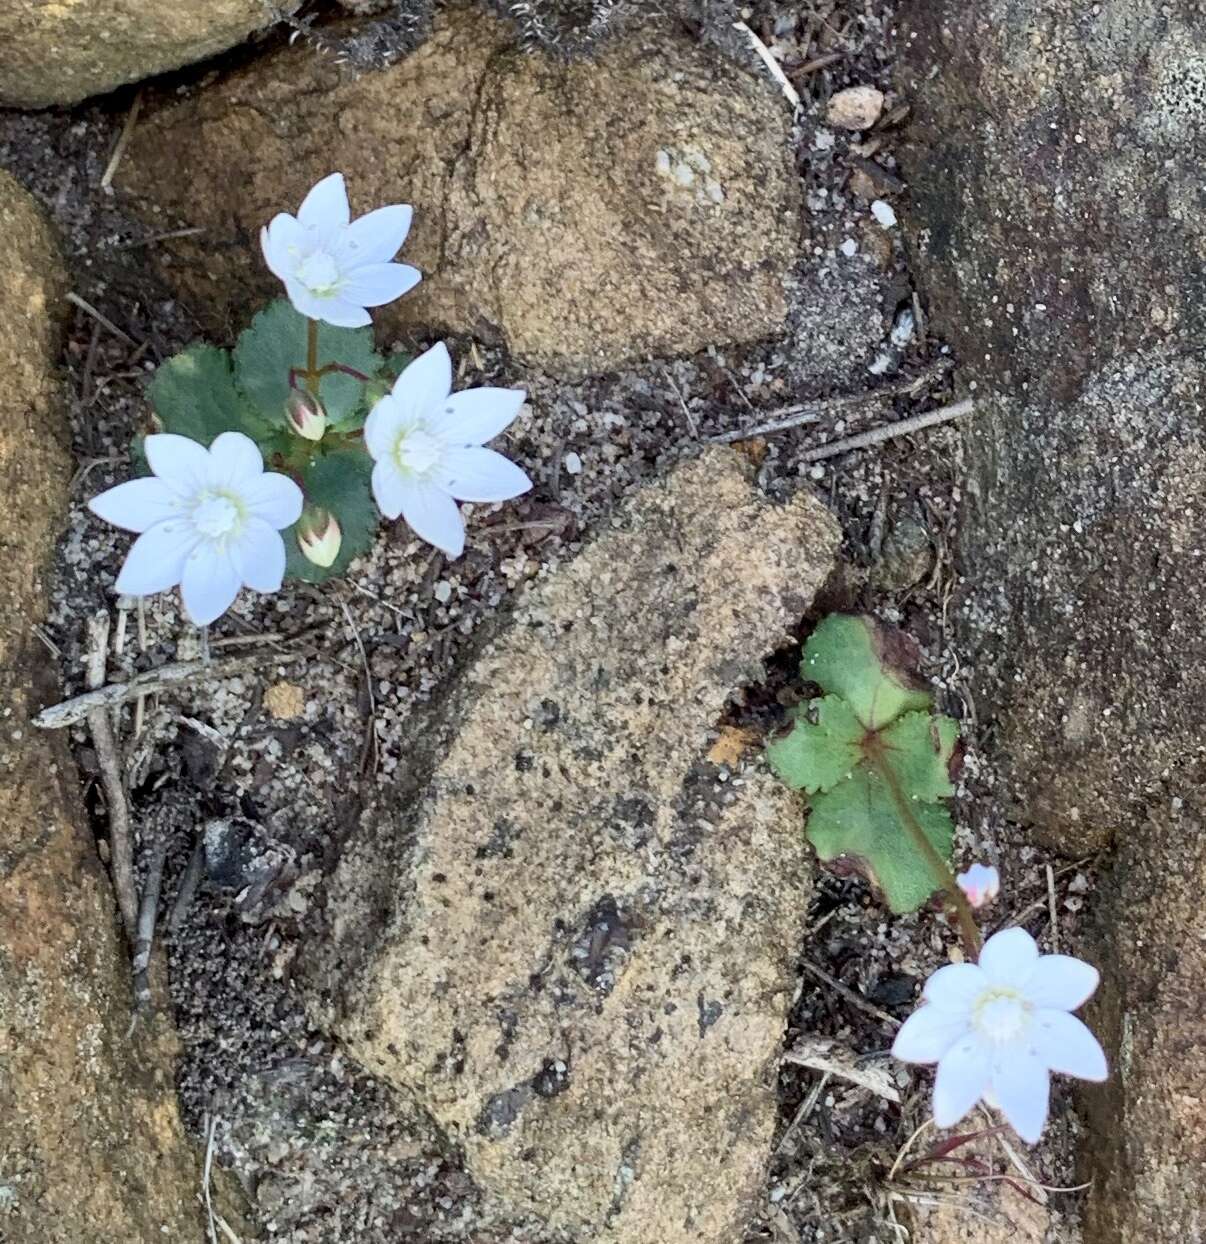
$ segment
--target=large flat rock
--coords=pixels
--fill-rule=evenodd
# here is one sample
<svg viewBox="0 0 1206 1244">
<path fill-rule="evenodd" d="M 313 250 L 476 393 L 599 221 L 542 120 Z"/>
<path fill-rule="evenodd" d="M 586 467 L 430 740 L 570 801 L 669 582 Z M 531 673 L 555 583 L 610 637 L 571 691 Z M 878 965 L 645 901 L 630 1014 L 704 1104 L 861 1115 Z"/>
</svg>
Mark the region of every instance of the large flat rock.
<svg viewBox="0 0 1206 1244">
<path fill-rule="evenodd" d="M 8 1244 L 81 1244 L 85 1241 L 201 1240 L 203 1228 L 197 1204 L 201 1164 L 182 1133 L 173 1083 L 170 1034 L 159 1025 L 127 1038 L 131 1007 L 128 955 L 117 928 L 115 902 L 82 810 L 77 778 L 63 736 L 32 730 L 28 719 L 54 692 L 48 652 L 34 632 L 46 609 L 45 572 L 65 506 L 70 467 L 65 406 L 57 372 L 60 312 L 67 282 L 54 241 L 35 203 L 6 173 L 0 176 L 0 375 L 0 497 L 0 807 L 0 1028 L 0 1237 Z"/>
<path fill-rule="evenodd" d="M 761 677 L 761 659 L 782 644 L 830 570 L 839 539 L 835 522 L 809 494 L 781 508 L 762 498 L 731 451 L 714 449 L 638 493 L 578 557 L 537 587 L 459 677 L 431 718 L 416 726 L 408 773 L 366 817 L 331 882 L 327 929 L 307 953 L 314 1008 L 367 1067 L 412 1094 L 462 1146 L 475 1179 L 512 1210 L 534 1214 L 580 1241 L 732 1244 L 748 1201 L 758 1193 L 775 1117 L 773 1068 L 791 998 L 794 959 L 811 879 L 797 806 L 762 770 L 726 784 L 704 760 L 708 735 L 734 690 Z"/>
<path fill-rule="evenodd" d="M 355 76 L 302 42 L 144 117 L 120 169 L 119 183 L 152 227 L 200 226 L 204 235 L 167 241 L 152 250 L 169 281 L 218 335 L 237 329 L 264 297 L 282 292 L 258 256 L 258 229 L 280 210 L 295 211 L 308 186 L 337 167 L 345 173 L 355 213 L 393 201 L 415 205 L 415 226 L 403 256 L 426 274 L 418 289 L 380 313 L 387 330 L 424 325 L 476 334 L 554 370 L 600 371 L 640 357 L 689 353 L 710 345 L 755 339 L 782 329 L 786 312 L 783 280 L 797 257 L 798 187 L 789 156 L 790 117 L 775 89 L 699 46 L 668 22 L 610 45 L 594 59 L 573 63 L 517 50 L 511 27 L 476 10 L 444 12 L 424 46 L 387 70 Z"/>
<path fill-rule="evenodd" d="M 953 342 L 964 374 L 982 396 L 982 411 L 965 426 L 970 474 L 961 526 L 969 590 L 960 610 L 981 719 L 992 716 L 996 754 L 1021 819 L 1052 849 L 1076 855 L 1115 845 L 1087 955 L 1103 968 L 1102 996 L 1089 1010 L 1107 1038 L 1115 1074 L 1081 1096 L 1096 1123 L 1084 1140 L 1085 1175 L 1094 1180 L 1085 1222 L 1089 1241 L 1183 1242 L 1202 1238 L 1200 1173 L 1206 1136 L 1206 1048 L 1201 991 L 1202 808 L 1206 806 L 1206 576 L 1206 384 L 1201 171 L 1206 155 L 1206 14 L 1187 0 L 1159 6 L 1127 0 L 1087 8 L 1073 0 L 915 0 L 906 7 L 906 79 L 917 121 L 907 162 L 912 199 L 909 227 L 935 330 Z"/>
<path fill-rule="evenodd" d="M 291 11 L 297 0 L 195 0 L 77 0 L 0 0 L 0 106 L 35 107 L 76 103 L 86 98 L 208 57 L 237 44 L 275 21 L 273 10 Z"/>
</svg>

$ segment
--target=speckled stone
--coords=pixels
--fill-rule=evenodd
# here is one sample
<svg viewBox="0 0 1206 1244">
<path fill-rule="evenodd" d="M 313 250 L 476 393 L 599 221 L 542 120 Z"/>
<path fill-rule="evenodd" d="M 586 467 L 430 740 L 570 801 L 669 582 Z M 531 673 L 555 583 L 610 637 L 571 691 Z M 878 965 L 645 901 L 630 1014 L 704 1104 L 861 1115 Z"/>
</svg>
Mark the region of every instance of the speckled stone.
<svg viewBox="0 0 1206 1244">
<path fill-rule="evenodd" d="M 240 326 L 265 294 L 282 294 L 258 255 L 258 229 L 280 210 L 294 212 L 309 186 L 336 166 L 345 173 L 354 213 L 394 201 L 414 204 L 415 224 L 402 256 L 425 272 L 422 285 L 375 317 L 389 330 L 428 326 L 473 334 L 553 371 L 579 373 L 771 335 L 784 327 L 787 311 L 784 282 L 798 258 L 799 195 L 789 153 L 790 115 L 777 91 L 671 27 L 617 41 L 591 59 L 573 62 L 517 51 L 510 26 L 475 10 L 443 12 L 426 44 L 387 70 L 354 77 L 302 42 L 215 83 L 193 97 L 147 112 L 120 167 L 119 184 L 136 195 L 135 208 L 158 230 L 170 223 L 204 228 L 203 236 L 175 239 L 153 248 L 165 276 L 216 333 Z"/>
<path fill-rule="evenodd" d="M 482 646 L 430 719 L 415 724 L 409 770 L 366 816 L 332 881 L 327 926 L 305 953 L 313 1010 L 369 1069 L 410 1092 L 464 1150 L 473 1177 L 504 1204 L 585 1241 L 730 1244 L 762 1180 L 775 1118 L 774 1062 L 791 998 L 794 955 L 811 882 L 798 805 L 760 766 L 729 782 L 705 758 L 727 697 L 761 676 L 763 658 L 784 643 L 832 568 L 839 529 L 808 492 L 780 508 L 758 493 L 736 453 L 715 448 L 634 495 L 578 557 L 537 586 Z"/>
</svg>

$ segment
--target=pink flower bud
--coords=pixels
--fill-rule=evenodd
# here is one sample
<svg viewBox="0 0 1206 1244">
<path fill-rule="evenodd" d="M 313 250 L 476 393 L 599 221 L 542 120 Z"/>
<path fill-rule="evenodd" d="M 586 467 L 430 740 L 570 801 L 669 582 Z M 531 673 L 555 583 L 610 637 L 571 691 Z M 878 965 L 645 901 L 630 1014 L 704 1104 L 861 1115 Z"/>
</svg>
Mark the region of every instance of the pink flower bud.
<svg viewBox="0 0 1206 1244">
<path fill-rule="evenodd" d="M 975 863 L 966 871 L 957 875 L 956 880 L 971 906 L 978 909 L 997 897 L 1000 887 L 999 873 L 995 867 Z"/>
<path fill-rule="evenodd" d="M 301 437 L 314 441 L 321 440 L 326 430 L 327 420 L 324 408 L 318 398 L 306 390 L 294 387 L 290 389 L 286 404 L 286 413 L 291 429 Z"/>
<path fill-rule="evenodd" d="M 342 541 L 342 533 L 338 520 L 327 510 L 318 506 L 307 504 L 298 523 L 296 532 L 298 545 L 303 555 L 315 565 L 325 568 L 330 567 L 338 557 Z"/>
</svg>

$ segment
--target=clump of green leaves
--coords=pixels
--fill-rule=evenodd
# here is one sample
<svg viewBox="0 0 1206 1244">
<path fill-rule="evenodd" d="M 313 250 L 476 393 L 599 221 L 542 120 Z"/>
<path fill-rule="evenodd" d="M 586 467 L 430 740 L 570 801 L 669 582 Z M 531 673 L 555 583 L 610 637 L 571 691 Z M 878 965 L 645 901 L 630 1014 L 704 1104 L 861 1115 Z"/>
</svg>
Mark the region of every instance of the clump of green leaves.
<svg viewBox="0 0 1206 1244">
<path fill-rule="evenodd" d="M 789 786 L 810 796 L 807 836 L 823 861 L 848 860 L 880 889 L 893 912 L 915 911 L 943 884 L 952 850 L 953 822 L 943 800 L 955 793 L 951 779 L 959 733 L 953 718 L 933 713 L 933 695 L 913 671 L 914 655 L 909 639 L 867 616 L 829 615 L 806 642 L 799 672 L 825 693 L 794 710 L 790 728 L 770 743 L 767 757 L 774 771 Z"/>
<path fill-rule="evenodd" d="M 329 566 L 318 565 L 301 554 L 296 527 L 284 531 L 288 577 L 319 583 L 343 573 L 352 559 L 370 549 L 379 519 L 370 489 L 372 461 L 364 451 L 361 430 L 371 406 L 385 394 L 408 357 L 383 358 L 375 351 L 371 328 L 342 328 L 323 323 L 317 325 L 317 354 L 324 362 L 316 394 L 325 418 L 325 429 L 317 440 L 297 435 L 289 426 L 288 402 L 307 367 L 308 321 L 286 300 L 277 300 L 258 314 L 239 338 L 233 352 L 208 345 L 195 345 L 165 362 L 157 371 L 148 393 L 161 431 L 184 435 L 208 447 L 222 431 L 244 432 L 261 448 L 267 468 L 296 478 L 310 506 L 323 508 L 336 518 L 342 537 L 337 557 Z"/>
</svg>

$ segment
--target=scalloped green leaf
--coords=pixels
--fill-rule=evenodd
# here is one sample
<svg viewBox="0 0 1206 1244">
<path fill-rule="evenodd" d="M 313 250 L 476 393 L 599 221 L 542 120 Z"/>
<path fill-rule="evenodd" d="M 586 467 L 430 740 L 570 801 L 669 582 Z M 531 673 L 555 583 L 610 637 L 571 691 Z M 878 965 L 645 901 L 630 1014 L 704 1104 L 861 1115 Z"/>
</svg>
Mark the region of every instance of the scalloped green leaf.
<svg viewBox="0 0 1206 1244">
<path fill-rule="evenodd" d="M 899 718 L 881 732 L 880 737 L 886 762 L 891 765 L 903 789 L 915 799 L 932 802 L 954 795 L 955 789 L 950 777 L 950 765 L 959 734 L 958 723 L 948 716 L 913 712 Z"/>
<path fill-rule="evenodd" d="M 229 352 L 209 345 L 196 345 L 160 364 L 149 386 L 148 396 L 164 431 L 189 437 L 208 447 L 215 437 L 224 431 L 241 431 L 259 443 L 267 431 L 267 426 L 236 388 Z"/>
<path fill-rule="evenodd" d="M 240 336 L 234 352 L 235 378 L 240 389 L 271 424 L 284 424 L 290 372 L 307 366 L 308 321 L 287 300 L 277 300 L 258 313 Z M 371 328 L 339 328 L 320 322 L 318 333 L 318 365 L 337 363 L 368 376 L 377 376 L 385 363 L 375 351 Z M 365 383 L 345 373 L 331 373 L 321 378 L 318 391 L 331 425 L 343 431 L 355 427 L 358 416 L 363 422 Z"/>
<path fill-rule="evenodd" d="M 897 913 L 911 912 L 923 905 L 940 886 L 926 862 L 904 830 L 888 784 L 874 769 L 861 764 L 850 777 L 812 800 L 806 835 L 823 861 L 850 860 L 881 891 L 890 908 Z M 941 805 L 916 801 L 911 808 L 923 832 L 944 860 L 950 859 L 955 828 L 949 812 Z"/>
<path fill-rule="evenodd" d="M 824 619 L 809 638 L 804 648 L 800 669 L 802 677 L 820 686 L 825 692 L 842 697 L 867 729 L 879 729 L 904 712 L 930 709 L 932 696 L 908 667 L 910 653 L 902 634 L 890 631 L 871 617 L 836 614 Z"/>
<path fill-rule="evenodd" d="M 849 860 L 878 887 L 894 911 L 912 911 L 943 886 L 916 834 L 922 832 L 945 862 L 950 858 L 954 823 L 941 801 L 955 793 L 950 772 L 959 734 L 958 724 L 950 717 L 931 713 L 932 695 L 911 670 L 912 652 L 906 637 L 865 616 L 833 615 L 823 620 L 805 645 L 800 673 L 829 693 L 793 713 L 790 728 L 769 743 L 766 756 L 774 772 L 791 788 L 804 791 L 811 799 L 806 835 L 824 861 Z"/>
<path fill-rule="evenodd" d="M 845 701 L 835 695 L 812 701 L 806 710 L 796 710 L 792 729 L 771 742 L 767 749 L 767 758 L 773 770 L 790 788 L 811 794 L 830 788 L 849 775 L 862 758 L 860 744 L 866 731 Z"/>
<path fill-rule="evenodd" d="M 307 502 L 322 506 L 331 512 L 340 524 L 342 541 L 339 554 L 330 568 L 317 566 L 302 555 L 296 539 L 296 525 L 283 532 L 287 555 L 286 576 L 314 583 L 321 583 L 344 574 L 352 560 L 372 548 L 380 518 L 372 497 L 370 484 L 372 463 L 366 453 L 348 448 L 316 458 L 304 471 L 301 483 Z"/>
</svg>

